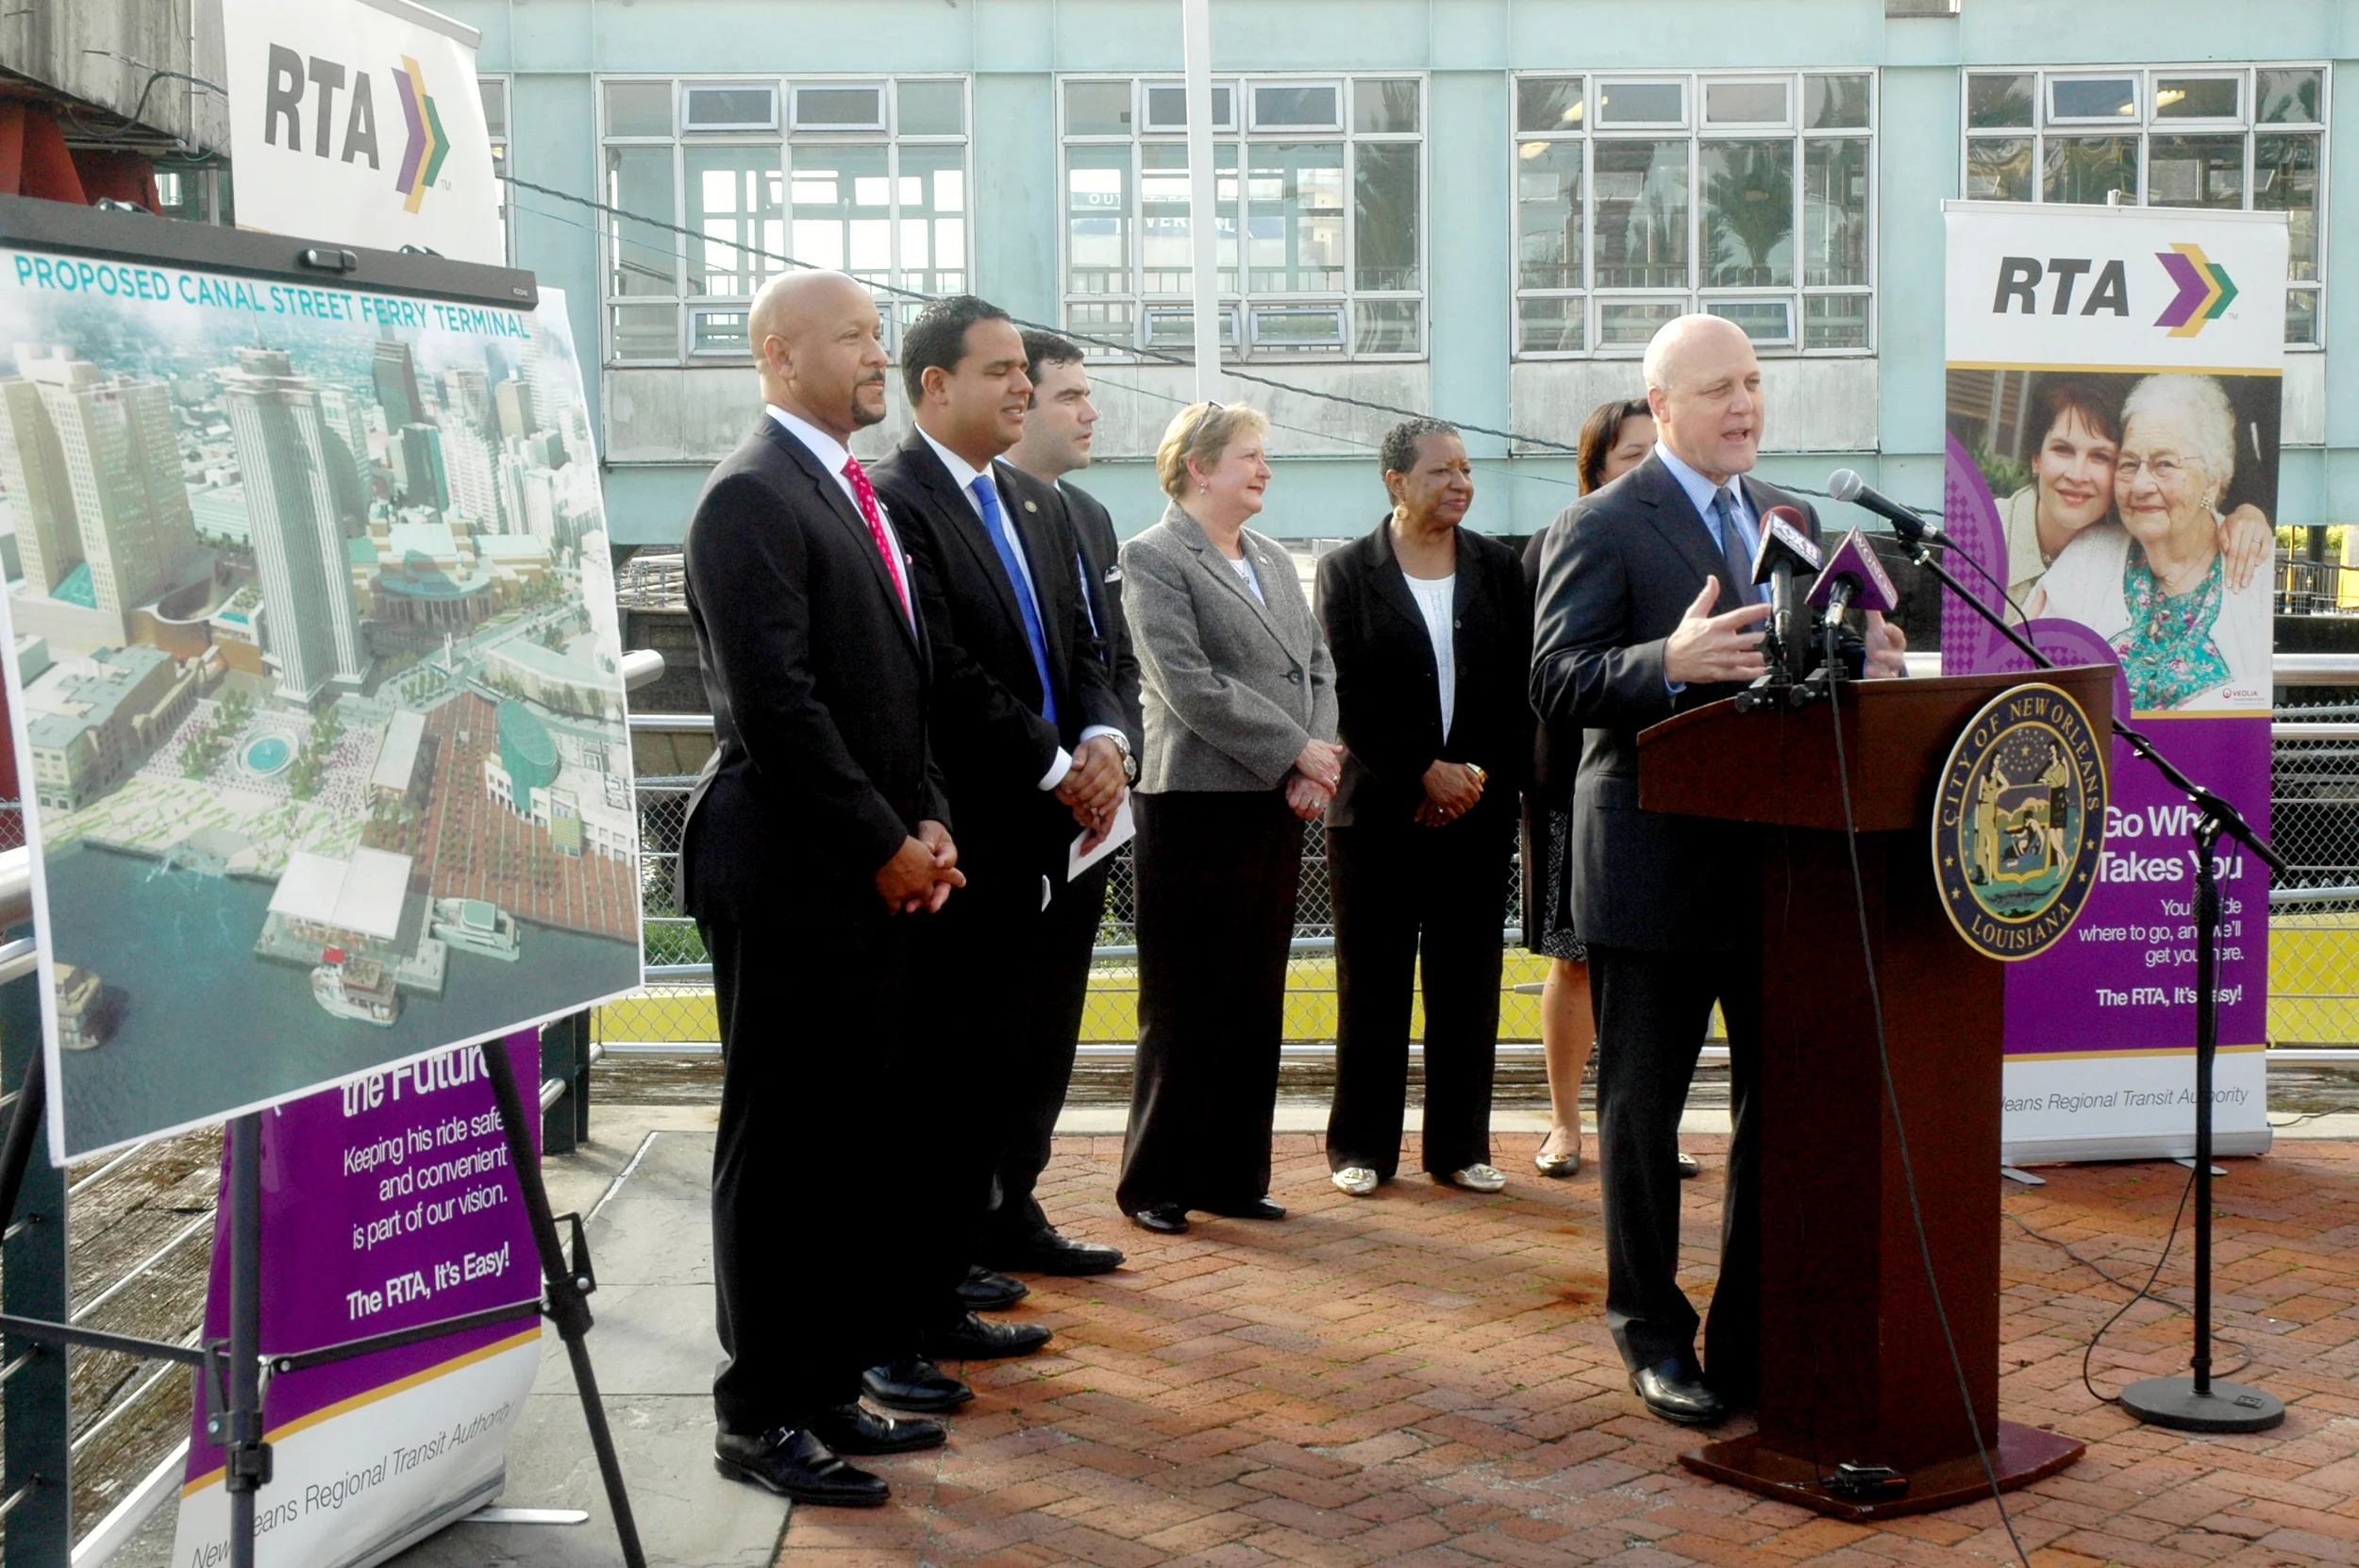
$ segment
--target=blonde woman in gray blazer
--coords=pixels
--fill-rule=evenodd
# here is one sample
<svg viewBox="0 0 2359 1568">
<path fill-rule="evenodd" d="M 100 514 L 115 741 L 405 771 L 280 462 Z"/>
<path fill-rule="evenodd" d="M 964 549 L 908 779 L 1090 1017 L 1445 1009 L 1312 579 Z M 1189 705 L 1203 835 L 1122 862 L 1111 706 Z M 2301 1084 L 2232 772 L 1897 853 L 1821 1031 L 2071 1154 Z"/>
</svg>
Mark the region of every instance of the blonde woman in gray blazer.
<svg viewBox="0 0 2359 1568">
<path fill-rule="evenodd" d="M 1286 552 L 1244 524 L 1261 510 L 1270 474 L 1263 448 L 1267 420 L 1249 407 L 1196 403 L 1175 417 L 1158 447 L 1158 474 L 1172 503 L 1161 522 L 1122 547 L 1123 603 L 1141 670 L 1146 755 L 1132 801 L 1137 819 L 1135 916 L 1140 957 L 1139 1031 L 1132 1100 L 1117 1203 L 1138 1226 L 1161 1233 L 1185 1232 L 1190 1209 L 1238 1218 L 1280 1220 L 1285 1210 L 1267 1196 L 1287 955 L 1293 929 L 1305 821 L 1323 812 L 1340 776 L 1331 659 Z"/>
</svg>

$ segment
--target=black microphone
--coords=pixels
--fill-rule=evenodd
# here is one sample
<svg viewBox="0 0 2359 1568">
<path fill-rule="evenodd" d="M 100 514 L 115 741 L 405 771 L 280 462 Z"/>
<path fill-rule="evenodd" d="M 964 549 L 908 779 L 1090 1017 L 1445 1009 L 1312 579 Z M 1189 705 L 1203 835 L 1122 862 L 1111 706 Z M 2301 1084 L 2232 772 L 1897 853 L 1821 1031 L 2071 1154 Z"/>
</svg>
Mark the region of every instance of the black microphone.
<svg viewBox="0 0 2359 1568">
<path fill-rule="evenodd" d="M 1936 542 L 1941 538 L 1939 529 L 1915 510 L 1883 495 L 1866 484 L 1855 471 L 1845 469 L 1832 474 L 1828 482 L 1828 492 L 1834 500 L 1857 505 L 1890 521 L 1901 536 L 1914 543 Z"/>
<path fill-rule="evenodd" d="M 1818 574 L 1822 564 L 1821 553 L 1807 536 L 1808 521 L 1795 507 L 1771 507 L 1764 515 L 1750 580 L 1757 586 L 1765 581 L 1772 586 L 1772 642 L 1789 680 L 1799 679 L 1804 654 L 1797 635 L 1795 576 L 1798 567 Z"/>
</svg>

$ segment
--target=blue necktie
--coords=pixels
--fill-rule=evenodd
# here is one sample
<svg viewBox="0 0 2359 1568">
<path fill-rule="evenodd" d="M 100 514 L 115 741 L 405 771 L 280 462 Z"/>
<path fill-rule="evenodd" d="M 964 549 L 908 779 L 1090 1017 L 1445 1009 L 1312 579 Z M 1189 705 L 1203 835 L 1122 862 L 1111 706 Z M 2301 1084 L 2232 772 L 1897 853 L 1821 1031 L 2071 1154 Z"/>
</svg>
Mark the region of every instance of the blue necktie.
<svg viewBox="0 0 2359 1568">
<path fill-rule="evenodd" d="M 1729 584 L 1740 602 L 1757 602 L 1761 596 L 1760 589 L 1751 582 L 1752 568 L 1749 551 L 1746 547 L 1731 489 L 1723 486 L 1715 490 L 1710 508 L 1716 524 L 1724 557 L 1732 574 Z"/>
<path fill-rule="evenodd" d="M 1003 517 L 995 481 L 989 473 L 979 475 L 970 488 L 979 507 L 985 525 L 1015 596 L 1042 691 L 1041 715 L 1053 726 L 1058 719 L 1042 622 L 1018 555 L 1018 547 Z"/>
</svg>

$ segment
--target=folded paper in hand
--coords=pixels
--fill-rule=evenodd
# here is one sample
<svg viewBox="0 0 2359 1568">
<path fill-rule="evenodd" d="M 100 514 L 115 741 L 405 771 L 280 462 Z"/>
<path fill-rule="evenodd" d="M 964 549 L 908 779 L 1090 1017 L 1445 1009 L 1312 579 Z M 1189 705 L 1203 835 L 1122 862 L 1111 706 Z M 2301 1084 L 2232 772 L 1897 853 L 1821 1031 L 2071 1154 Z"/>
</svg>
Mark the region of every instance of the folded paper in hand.
<svg viewBox="0 0 2359 1568">
<path fill-rule="evenodd" d="M 1089 846 L 1090 833 L 1085 831 L 1076 838 L 1069 849 L 1067 880 L 1075 878 L 1133 837 L 1136 831 L 1129 796 L 1126 793 L 1104 838 L 1094 846 Z"/>
</svg>

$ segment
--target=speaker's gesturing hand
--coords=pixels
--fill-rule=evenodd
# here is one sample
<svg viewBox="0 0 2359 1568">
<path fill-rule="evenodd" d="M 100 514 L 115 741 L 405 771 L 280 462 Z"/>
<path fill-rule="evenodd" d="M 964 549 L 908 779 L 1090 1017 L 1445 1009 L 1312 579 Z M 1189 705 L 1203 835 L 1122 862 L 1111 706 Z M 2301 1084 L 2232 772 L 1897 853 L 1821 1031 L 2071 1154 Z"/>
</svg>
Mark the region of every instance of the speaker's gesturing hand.
<svg viewBox="0 0 2359 1568">
<path fill-rule="evenodd" d="M 1759 624 L 1771 614 L 1772 607 L 1764 603 L 1751 603 L 1716 617 L 1710 612 L 1721 587 L 1716 576 L 1710 577 L 1665 644 L 1665 677 L 1674 685 L 1748 681 L 1765 673 Z"/>
</svg>

